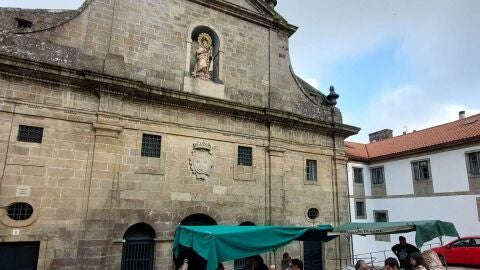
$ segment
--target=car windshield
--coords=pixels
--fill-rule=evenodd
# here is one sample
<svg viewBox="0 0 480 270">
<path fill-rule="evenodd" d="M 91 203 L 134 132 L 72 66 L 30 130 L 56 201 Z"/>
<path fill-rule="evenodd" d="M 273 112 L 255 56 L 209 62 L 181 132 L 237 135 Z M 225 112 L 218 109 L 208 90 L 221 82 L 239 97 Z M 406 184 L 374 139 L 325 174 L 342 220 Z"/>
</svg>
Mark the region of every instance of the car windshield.
<svg viewBox="0 0 480 270">
<path fill-rule="evenodd" d="M 480 239 L 478 238 L 473 238 L 469 239 L 462 239 L 453 243 L 452 246 L 453 247 L 480 247 Z"/>
</svg>

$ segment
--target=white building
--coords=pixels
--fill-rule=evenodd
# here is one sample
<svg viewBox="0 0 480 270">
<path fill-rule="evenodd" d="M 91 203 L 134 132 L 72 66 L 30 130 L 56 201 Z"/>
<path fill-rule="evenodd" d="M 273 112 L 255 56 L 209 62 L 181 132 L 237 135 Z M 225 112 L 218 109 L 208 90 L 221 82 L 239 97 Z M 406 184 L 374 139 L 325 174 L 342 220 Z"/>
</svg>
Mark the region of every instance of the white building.
<svg viewBox="0 0 480 270">
<path fill-rule="evenodd" d="M 345 142 L 346 153 L 349 158 L 348 169 L 350 212 L 352 222 L 399 221 L 440 219 L 454 223 L 461 236 L 480 234 L 480 114 L 464 118 L 464 112 L 460 112 L 459 120 L 430 128 L 394 137 L 391 130 L 384 130 L 370 134 L 370 143 L 364 144 Z M 388 235 L 384 236 L 353 236 L 353 254 L 357 255 L 374 251 L 388 250 L 398 242 L 398 235 Z M 393 256 L 390 252 L 373 254 L 374 261 L 383 261 L 386 256 Z M 404 234 L 409 243 L 414 244 L 414 233 Z M 443 242 L 448 242 L 454 238 L 444 237 Z M 368 259 L 370 255 L 359 255 Z M 430 244 L 441 242 L 437 239 Z"/>
</svg>

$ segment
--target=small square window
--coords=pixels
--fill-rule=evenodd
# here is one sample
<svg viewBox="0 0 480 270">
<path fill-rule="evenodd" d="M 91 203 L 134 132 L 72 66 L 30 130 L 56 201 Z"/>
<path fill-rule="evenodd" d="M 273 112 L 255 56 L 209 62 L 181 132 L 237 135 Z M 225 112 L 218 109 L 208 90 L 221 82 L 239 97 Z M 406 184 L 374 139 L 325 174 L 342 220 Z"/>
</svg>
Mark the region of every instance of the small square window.
<svg viewBox="0 0 480 270">
<path fill-rule="evenodd" d="M 355 167 L 353 168 L 354 182 L 359 184 L 363 184 L 363 168 L 357 168 Z"/>
<path fill-rule="evenodd" d="M 412 164 L 413 176 L 415 180 L 429 180 L 430 178 L 429 160 L 424 160 L 422 161 L 418 161 L 412 162 Z"/>
<path fill-rule="evenodd" d="M 27 142 L 38 143 L 42 143 L 43 133 L 43 128 L 39 127 L 34 127 L 30 126 L 20 125 L 19 127 L 17 139 L 18 141 Z"/>
<path fill-rule="evenodd" d="M 142 140 L 141 156 L 146 157 L 152 157 L 159 158 L 161 153 L 161 136 L 156 135 L 144 134 L 143 133 Z"/>
<path fill-rule="evenodd" d="M 317 181 L 317 161 L 315 160 L 308 160 L 307 158 L 306 165 L 306 180 L 309 181 Z"/>
<path fill-rule="evenodd" d="M 375 222 L 388 222 L 388 216 L 387 211 L 374 211 L 374 218 Z"/>
<path fill-rule="evenodd" d="M 377 222 L 388 222 L 388 211 L 384 210 L 375 210 L 373 211 L 374 215 L 374 221 Z M 390 239 L 390 235 L 386 234 L 387 235 L 375 235 L 375 240 L 378 241 L 388 242 L 392 239 Z"/>
<path fill-rule="evenodd" d="M 362 219 L 366 218 L 366 215 L 365 202 L 361 201 L 356 201 L 355 204 L 355 208 L 356 218 L 358 219 Z"/>
<path fill-rule="evenodd" d="M 250 147 L 238 146 L 238 151 L 237 164 L 241 166 L 252 166 L 252 148 Z"/>
<path fill-rule="evenodd" d="M 472 153 L 467 153 L 468 165 L 468 172 L 471 174 L 480 174 L 480 152 L 474 152 Z"/>
<path fill-rule="evenodd" d="M 384 182 L 384 172 L 383 167 L 377 167 L 379 168 L 374 168 L 370 169 L 371 174 L 371 178 L 372 184 L 383 184 Z"/>
</svg>

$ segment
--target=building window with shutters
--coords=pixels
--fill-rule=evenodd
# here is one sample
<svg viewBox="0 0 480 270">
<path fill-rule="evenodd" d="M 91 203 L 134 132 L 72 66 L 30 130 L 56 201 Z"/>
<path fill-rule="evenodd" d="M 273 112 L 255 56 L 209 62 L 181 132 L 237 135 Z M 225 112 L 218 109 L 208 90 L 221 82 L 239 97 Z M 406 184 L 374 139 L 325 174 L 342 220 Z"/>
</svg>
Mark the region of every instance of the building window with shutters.
<svg viewBox="0 0 480 270">
<path fill-rule="evenodd" d="M 355 209 L 356 219 L 366 219 L 366 206 L 364 201 L 355 201 Z"/>
<path fill-rule="evenodd" d="M 416 161 L 412 162 L 412 171 L 414 180 L 420 181 L 423 180 L 430 180 L 431 177 L 429 160 L 423 160 L 419 161 Z"/>
<path fill-rule="evenodd" d="M 479 152 L 475 152 L 469 153 L 466 154 L 467 158 L 467 163 L 468 173 L 471 174 L 480 175 L 480 150 Z"/>
<path fill-rule="evenodd" d="M 306 180 L 309 181 L 317 181 L 317 161 L 315 160 L 306 159 Z"/>
<path fill-rule="evenodd" d="M 361 184 L 365 183 L 364 182 L 363 177 L 363 168 L 359 168 L 355 167 L 353 169 L 354 183 Z"/>
<path fill-rule="evenodd" d="M 375 168 L 371 168 L 370 170 L 371 174 L 371 178 L 372 184 L 378 185 L 379 184 L 383 184 L 384 182 L 384 168 L 382 167 L 379 167 Z"/>
</svg>

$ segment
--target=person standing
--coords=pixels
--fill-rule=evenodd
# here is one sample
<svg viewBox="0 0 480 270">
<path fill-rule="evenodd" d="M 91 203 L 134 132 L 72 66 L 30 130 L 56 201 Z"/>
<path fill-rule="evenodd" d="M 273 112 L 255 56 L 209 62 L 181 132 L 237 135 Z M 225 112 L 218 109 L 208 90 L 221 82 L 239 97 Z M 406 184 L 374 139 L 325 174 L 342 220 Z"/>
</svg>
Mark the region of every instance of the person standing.
<svg viewBox="0 0 480 270">
<path fill-rule="evenodd" d="M 292 270 L 303 270 L 303 262 L 299 259 L 293 259 L 292 262 Z"/>
<path fill-rule="evenodd" d="M 392 247 L 392 251 L 397 257 L 400 263 L 400 268 L 402 268 L 408 270 L 412 270 L 412 267 L 410 263 L 410 254 L 414 252 L 420 252 L 420 250 L 414 246 L 406 242 L 406 238 L 400 235 L 399 240 L 399 244 L 397 244 Z"/>
<path fill-rule="evenodd" d="M 362 260 L 358 260 L 355 265 L 355 270 L 369 270 L 370 268 L 366 262 L 367 261 Z"/>
<path fill-rule="evenodd" d="M 428 266 L 425 263 L 422 254 L 419 252 L 414 252 L 410 254 L 410 264 L 412 265 L 413 269 L 414 270 L 429 270 Z"/>
<path fill-rule="evenodd" d="M 292 260 L 288 252 L 285 252 L 283 255 L 281 263 L 281 270 L 291 270 L 291 264 Z"/>
<path fill-rule="evenodd" d="M 392 258 L 394 257 L 390 257 L 386 259 L 384 263 L 385 264 L 384 269 L 385 270 L 399 270 L 399 264 L 397 260 L 398 259 Z"/>
</svg>

